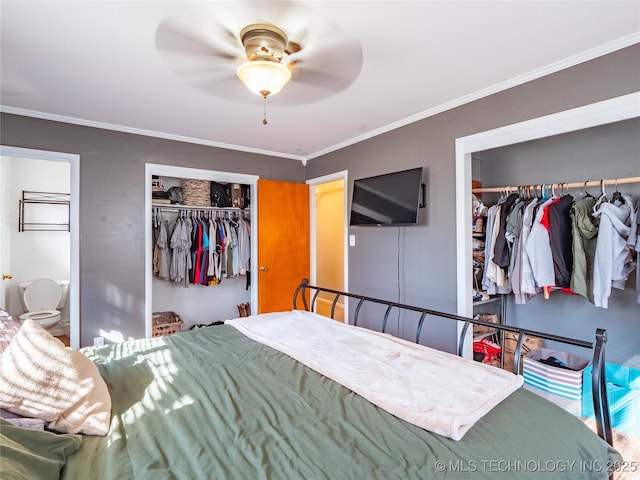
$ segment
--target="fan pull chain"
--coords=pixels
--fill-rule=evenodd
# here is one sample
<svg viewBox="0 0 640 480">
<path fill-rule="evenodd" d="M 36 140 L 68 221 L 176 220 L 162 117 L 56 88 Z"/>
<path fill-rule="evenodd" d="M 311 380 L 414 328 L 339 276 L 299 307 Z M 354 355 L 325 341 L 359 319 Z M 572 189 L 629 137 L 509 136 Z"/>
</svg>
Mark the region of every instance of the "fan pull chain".
<svg viewBox="0 0 640 480">
<path fill-rule="evenodd" d="M 267 95 L 264 95 L 264 113 L 263 122 L 262 120 L 263 125 L 267 125 L 268 123 L 266 116 L 267 97 Z"/>
</svg>

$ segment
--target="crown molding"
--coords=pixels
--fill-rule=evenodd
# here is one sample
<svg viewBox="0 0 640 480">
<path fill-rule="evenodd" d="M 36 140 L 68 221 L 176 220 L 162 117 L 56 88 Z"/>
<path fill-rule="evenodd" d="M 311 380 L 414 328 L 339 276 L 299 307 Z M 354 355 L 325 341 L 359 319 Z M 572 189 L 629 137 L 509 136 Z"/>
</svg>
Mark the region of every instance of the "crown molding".
<svg viewBox="0 0 640 480">
<path fill-rule="evenodd" d="M 65 123 L 83 126 L 146 136 L 176 141 L 190 143 L 243 152 L 291 159 L 303 162 L 307 159 L 302 156 L 260 149 L 191 137 L 161 132 L 90 120 L 30 110 L 11 107 L 0 105 L 0 112 Z"/>
<path fill-rule="evenodd" d="M 458 98 L 426 110 L 337 144 L 307 155 L 306 160 L 313 159 L 394 130 L 474 101 L 560 71 L 630 46 L 640 43 L 640 31 L 624 37 L 540 68 Z"/>
<path fill-rule="evenodd" d="M 304 165 L 310 160 L 361 142 L 474 101 L 562 70 L 630 46 L 640 43 L 640 32 L 635 32 L 624 37 L 540 68 L 444 103 L 355 137 L 303 156 L 255 148 L 150 130 L 142 129 L 66 116 L 0 105 L 0 112 L 31 117 L 59 122 L 153 137 L 182 142 L 191 143 L 255 154 L 298 160 Z"/>
</svg>

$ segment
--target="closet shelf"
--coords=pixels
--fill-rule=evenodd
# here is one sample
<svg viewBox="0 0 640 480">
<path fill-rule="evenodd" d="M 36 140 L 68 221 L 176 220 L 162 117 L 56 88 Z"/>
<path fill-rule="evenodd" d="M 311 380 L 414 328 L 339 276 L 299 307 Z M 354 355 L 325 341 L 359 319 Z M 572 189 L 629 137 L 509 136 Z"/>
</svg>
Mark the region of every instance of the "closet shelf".
<svg viewBox="0 0 640 480">
<path fill-rule="evenodd" d="M 503 301 L 503 299 L 502 295 L 498 296 L 491 296 L 490 298 L 473 302 L 473 307 L 477 306 L 494 303 Z"/>
<path fill-rule="evenodd" d="M 219 211 L 244 212 L 248 210 L 237 207 L 224 207 L 202 206 L 195 206 L 175 204 L 164 204 L 152 203 L 152 208 L 157 208 L 169 210 L 188 210 L 211 211 Z"/>
<path fill-rule="evenodd" d="M 545 184 L 559 188 L 585 188 L 591 186 L 612 185 L 616 185 L 632 183 L 640 183 L 640 177 L 627 177 L 608 180 L 597 180 L 584 182 L 562 183 Z M 523 186 L 505 186 L 503 187 L 486 187 L 472 188 L 472 193 L 496 193 L 516 191 Z"/>
</svg>

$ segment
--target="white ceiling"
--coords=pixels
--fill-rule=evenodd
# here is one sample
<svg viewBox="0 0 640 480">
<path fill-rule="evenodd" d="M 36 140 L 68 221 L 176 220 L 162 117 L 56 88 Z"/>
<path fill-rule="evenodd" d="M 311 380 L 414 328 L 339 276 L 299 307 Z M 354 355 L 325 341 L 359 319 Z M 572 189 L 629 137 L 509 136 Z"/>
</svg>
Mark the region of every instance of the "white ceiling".
<svg viewBox="0 0 640 480">
<path fill-rule="evenodd" d="M 640 1 L 426 1 L 222 2 L 127 2 L 7 1 L 0 1 L 1 32 L 1 111 L 303 160 L 310 159 L 478 98 L 616 50 L 640 42 Z M 316 85 L 314 90 L 302 83 L 306 69 L 313 61 L 296 66 L 299 76 L 267 102 L 268 125 L 262 125 L 263 101 L 235 79 L 233 61 L 198 55 L 181 64 L 156 48 L 156 32 L 160 24 L 183 25 L 208 42 L 221 46 L 222 26 L 236 33 L 245 25 L 259 21 L 274 23 L 286 30 L 292 40 L 301 40 L 304 53 L 339 52 L 334 64 L 340 73 L 350 69 L 359 75 L 340 92 Z M 361 51 L 361 69 L 357 62 Z"/>
</svg>

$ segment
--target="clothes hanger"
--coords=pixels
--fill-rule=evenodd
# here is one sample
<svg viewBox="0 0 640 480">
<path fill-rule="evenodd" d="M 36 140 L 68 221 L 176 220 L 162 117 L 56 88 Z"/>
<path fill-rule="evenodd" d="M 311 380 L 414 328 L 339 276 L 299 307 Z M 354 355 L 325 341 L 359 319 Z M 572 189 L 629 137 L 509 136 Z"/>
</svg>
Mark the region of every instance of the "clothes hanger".
<svg viewBox="0 0 640 480">
<path fill-rule="evenodd" d="M 615 191 L 612 197 L 611 202 L 618 202 L 622 204 L 625 204 L 625 200 L 621 193 L 618 190 L 618 181 L 616 178 L 615 185 Z"/>
<path fill-rule="evenodd" d="M 593 212 L 596 212 L 597 210 L 603 202 L 608 202 L 608 200 L 606 196 L 605 187 L 605 181 L 606 180 L 602 179 L 600 184 L 601 186 L 601 194 L 594 205 L 593 210 Z"/>
<path fill-rule="evenodd" d="M 585 181 L 584 184 L 584 194 L 583 198 L 593 197 L 587 190 L 587 185 L 588 181 Z"/>
<path fill-rule="evenodd" d="M 543 201 L 548 199 L 548 189 L 547 184 L 541 184 L 541 200 L 543 200 Z"/>
</svg>

